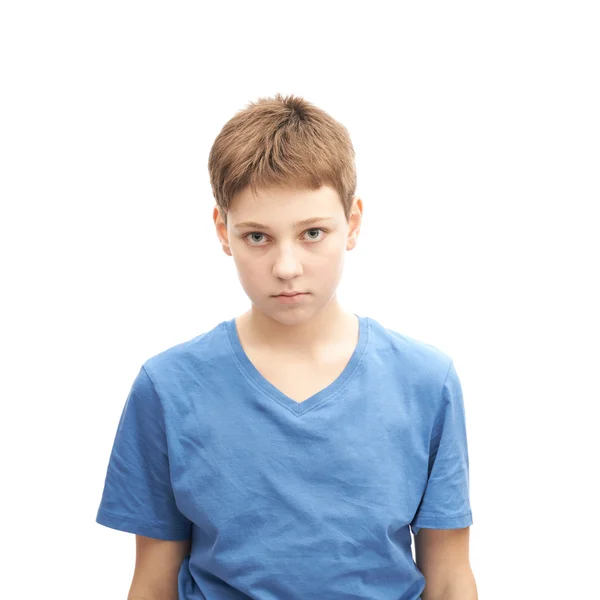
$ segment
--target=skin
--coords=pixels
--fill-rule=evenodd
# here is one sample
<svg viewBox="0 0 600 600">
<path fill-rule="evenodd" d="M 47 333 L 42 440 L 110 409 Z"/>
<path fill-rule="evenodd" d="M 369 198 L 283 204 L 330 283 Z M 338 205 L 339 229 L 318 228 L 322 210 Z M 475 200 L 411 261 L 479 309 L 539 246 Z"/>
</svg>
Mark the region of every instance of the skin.
<svg viewBox="0 0 600 600">
<path fill-rule="evenodd" d="M 477 600 L 478 596 L 476 583 L 471 566 L 469 554 L 470 536 L 470 527 L 458 529 L 437 529 L 421 528 L 415 538 L 416 563 L 426 580 L 426 586 L 421 596 L 422 600 Z"/>
<path fill-rule="evenodd" d="M 357 320 L 354 314 L 343 309 L 338 300 L 336 291 L 342 275 L 345 253 L 355 247 L 362 219 L 363 204 L 360 198 L 354 197 L 350 215 L 346 218 L 339 194 L 332 187 L 324 186 L 315 191 L 289 187 L 274 186 L 259 190 L 259 197 L 253 196 L 248 186 L 234 197 L 225 221 L 218 206 L 214 208 L 213 219 L 223 251 L 234 260 L 241 285 L 251 301 L 250 310 L 236 319 L 238 330 L 249 345 L 271 347 L 289 355 L 315 357 L 323 354 L 323 349 L 339 343 L 340 338 L 356 340 Z M 300 303 L 283 304 L 274 296 L 285 291 L 308 292 Z M 310 225 L 298 225 L 299 221 L 317 217 L 325 218 Z M 259 223 L 265 227 L 241 226 L 245 221 Z"/>
<path fill-rule="evenodd" d="M 136 551 L 135 568 L 132 582 L 127 596 L 128 600 L 178 600 L 178 574 L 182 561 L 191 549 L 191 540 L 181 541 L 168 541 L 136 535 Z"/>
</svg>

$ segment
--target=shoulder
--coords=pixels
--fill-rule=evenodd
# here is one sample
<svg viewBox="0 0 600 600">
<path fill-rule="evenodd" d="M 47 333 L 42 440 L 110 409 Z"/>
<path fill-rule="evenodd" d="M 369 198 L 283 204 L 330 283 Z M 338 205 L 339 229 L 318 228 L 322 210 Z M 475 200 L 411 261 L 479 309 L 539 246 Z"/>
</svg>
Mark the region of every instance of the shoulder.
<svg viewBox="0 0 600 600">
<path fill-rule="evenodd" d="M 429 439 L 429 435 L 442 405 L 446 380 L 452 364 L 452 359 L 447 352 L 430 343 L 385 326 L 375 319 L 369 318 L 369 350 L 366 360 L 369 366 L 366 370 L 377 382 L 378 386 L 384 385 L 393 393 L 397 392 L 400 396 L 404 409 L 408 411 L 415 429 L 425 433 L 425 438 Z"/>
<path fill-rule="evenodd" d="M 146 359 L 143 368 L 154 385 L 159 386 L 165 382 L 171 382 L 197 376 L 202 376 L 204 372 L 213 372 L 216 365 L 222 364 L 230 353 L 228 335 L 225 321 L 218 324 L 211 329 L 166 348 Z"/>
<path fill-rule="evenodd" d="M 369 317 L 370 351 L 380 359 L 385 361 L 390 360 L 421 379 L 443 383 L 453 359 L 444 351 L 434 345 L 423 340 L 412 337 L 383 325 L 378 321 Z"/>
</svg>

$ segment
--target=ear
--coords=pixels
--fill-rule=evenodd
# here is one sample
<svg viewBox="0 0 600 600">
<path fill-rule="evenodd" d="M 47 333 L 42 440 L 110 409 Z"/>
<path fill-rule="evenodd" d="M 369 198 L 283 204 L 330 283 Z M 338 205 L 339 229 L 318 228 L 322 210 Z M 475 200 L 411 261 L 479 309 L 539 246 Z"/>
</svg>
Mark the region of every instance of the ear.
<svg viewBox="0 0 600 600">
<path fill-rule="evenodd" d="M 348 224 L 349 222 L 348 237 L 346 250 L 352 250 L 355 246 L 357 242 L 357 238 L 360 232 L 360 228 L 362 220 L 363 206 L 362 200 L 358 197 L 355 196 L 349 217 Z"/>
<path fill-rule="evenodd" d="M 232 256 L 228 238 L 227 226 L 220 209 L 218 206 L 215 206 L 213 210 L 213 220 L 215 224 L 216 230 L 217 235 L 221 243 L 223 251 L 228 255 Z"/>
</svg>

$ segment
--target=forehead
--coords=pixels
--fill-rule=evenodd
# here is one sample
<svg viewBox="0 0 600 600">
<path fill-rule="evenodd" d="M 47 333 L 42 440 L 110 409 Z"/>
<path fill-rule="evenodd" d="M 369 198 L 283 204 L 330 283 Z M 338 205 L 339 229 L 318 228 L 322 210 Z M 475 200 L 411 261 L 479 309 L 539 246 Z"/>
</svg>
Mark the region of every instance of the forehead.
<svg viewBox="0 0 600 600">
<path fill-rule="evenodd" d="M 275 227 L 279 225 L 286 225 L 317 217 L 332 217 L 337 220 L 344 215 L 342 202 L 336 190 L 328 186 L 323 186 L 317 190 L 310 190 L 291 187 L 285 187 L 275 186 L 258 189 L 258 196 L 252 195 L 249 185 L 233 198 L 228 214 L 228 220 L 234 227 L 243 222 L 250 221 Z"/>
</svg>

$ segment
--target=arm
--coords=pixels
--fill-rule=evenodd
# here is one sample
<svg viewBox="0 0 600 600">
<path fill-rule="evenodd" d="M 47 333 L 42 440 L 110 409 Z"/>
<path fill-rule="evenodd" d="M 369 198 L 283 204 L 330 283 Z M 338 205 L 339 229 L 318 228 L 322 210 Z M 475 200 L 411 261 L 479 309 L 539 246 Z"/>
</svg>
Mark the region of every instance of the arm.
<svg viewBox="0 0 600 600">
<path fill-rule="evenodd" d="M 478 594 L 475 580 L 472 572 L 464 574 L 464 577 L 457 576 L 443 594 L 440 600 L 478 600 Z"/>
<path fill-rule="evenodd" d="M 459 529 L 437 529 L 421 528 L 419 532 L 415 537 L 416 563 L 418 568 L 424 576 L 426 581 L 426 586 L 421 596 L 422 600 L 478 600 L 477 590 L 469 559 L 469 527 Z"/>
<path fill-rule="evenodd" d="M 186 555 L 191 551 L 191 540 L 181 541 L 169 541 L 136 535 L 136 557 L 134 574 L 127 600 L 178 600 L 178 575 L 181 564 Z"/>
</svg>

